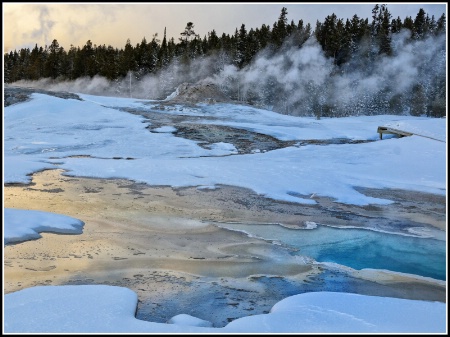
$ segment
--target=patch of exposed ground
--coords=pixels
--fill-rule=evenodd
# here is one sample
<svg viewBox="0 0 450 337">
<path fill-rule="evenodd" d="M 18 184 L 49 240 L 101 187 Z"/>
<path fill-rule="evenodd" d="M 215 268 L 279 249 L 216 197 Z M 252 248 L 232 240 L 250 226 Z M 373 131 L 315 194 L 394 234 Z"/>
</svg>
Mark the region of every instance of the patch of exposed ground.
<svg viewBox="0 0 450 337">
<path fill-rule="evenodd" d="M 269 135 L 224 125 L 214 125 L 215 118 L 207 116 L 193 116 L 183 115 L 182 108 L 174 107 L 172 108 L 180 113 L 172 113 L 168 114 L 161 111 L 162 107 L 153 107 L 151 111 L 134 108 L 115 108 L 120 110 L 144 117 L 143 123 L 148 123 L 147 129 L 151 132 L 158 132 L 157 129 L 164 126 L 170 126 L 174 127 L 173 135 L 178 137 L 195 141 L 202 147 L 208 149 L 212 144 L 221 142 L 233 144 L 239 154 L 249 154 L 259 152 L 265 152 L 292 146 L 320 145 L 353 144 L 371 142 L 374 140 L 355 140 L 344 138 L 323 139 L 297 140 L 293 140 L 283 141 Z M 209 123 L 201 123 L 207 121 Z"/>
<path fill-rule="evenodd" d="M 183 83 L 177 87 L 175 92 L 167 101 L 167 103 L 172 104 L 184 104 L 189 103 L 193 104 L 202 103 L 207 103 L 211 104 L 219 102 L 231 102 L 231 100 L 225 93 L 221 91 L 219 87 L 213 83 L 208 81 L 201 81 L 195 84 Z"/>
<path fill-rule="evenodd" d="M 83 100 L 77 95 L 69 92 L 53 91 L 46 90 L 34 88 L 12 87 L 4 87 L 4 108 L 10 105 L 19 103 L 24 102 L 29 100 L 32 93 L 39 93 L 53 96 L 65 99 L 72 99 Z"/>
</svg>

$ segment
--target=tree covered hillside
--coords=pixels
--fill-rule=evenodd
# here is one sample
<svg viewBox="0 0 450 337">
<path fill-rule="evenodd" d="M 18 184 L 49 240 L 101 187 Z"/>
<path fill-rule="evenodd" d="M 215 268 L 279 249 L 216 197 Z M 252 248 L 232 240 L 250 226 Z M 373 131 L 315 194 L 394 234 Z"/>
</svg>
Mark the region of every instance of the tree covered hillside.
<svg viewBox="0 0 450 337">
<path fill-rule="evenodd" d="M 150 41 L 145 38 L 134 46 L 128 40 L 123 49 L 93 44 L 89 39 L 82 48 L 71 45 L 68 51 L 55 40 L 48 46 L 35 46 L 32 50 L 25 48 L 4 54 L 4 82 L 9 83 L 46 86 L 67 83 L 99 83 L 105 95 L 131 96 L 137 98 L 164 99 L 184 82 L 195 83 L 206 79 L 231 99 L 291 115 L 336 117 L 354 115 L 403 114 L 441 117 L 446 115 L 446 18 L 444 13 L 440 18 L 431 17 L 421 8 L 415 17 L 393 18 L 386 5 L 374 5 L 371 19 L 355 16 L 345 19 L 339 18 L 333 13 L 312 27 L 301 20 L 289 22 L 287 9 L 283 7 L 278 19 L 272 26 L 263 24 L 260 28 L 248 28 L 244 24 L 231 35 L 223 33 L 220 37 L 214 29 L 202 38 L 195 31 L 195 24 L 189 21 L 177 41 L 154 35 Z M 84 90 L 90 86 L 82 85 Z"/>
</svg>

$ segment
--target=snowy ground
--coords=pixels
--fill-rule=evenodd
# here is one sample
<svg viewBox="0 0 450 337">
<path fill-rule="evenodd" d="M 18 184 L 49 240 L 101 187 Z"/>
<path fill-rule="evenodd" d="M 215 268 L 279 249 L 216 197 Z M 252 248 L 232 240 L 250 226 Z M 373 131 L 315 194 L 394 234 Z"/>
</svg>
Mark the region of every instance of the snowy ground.
<svg viewBox="0 0 450 337">
<path fill-rule="evenodd" d="M 400 189 L 446 196 L 446 120 L 421 117 L 388 116 L 354 117 L 322 120 L 285 116 L 251 107 L 223 104 L 188 107 L 180 105 L 154 112 L 172 117 L 195 118 L 195 124 L 215 124 L 273 137 L 281 141 L 293 141 L 292 145 L 271 150 L 240 154 L 232 143 L 222 142 L 204 144 L 176 136 L 177 127 L 183 122 L 155 126 L 150 133 L 151 121 L 136 113 L 150 114 L 159 104 L 140 100 L 78 95 L 82 99 L 64 99 L 43 94 L 32 94 L 31 100 L 8 106 L 4 114 L 4 183 L 29 183 L 33 172 L 48 169 L 64 169 L 68 175 L 103 178 L 122 178 L 153 185 L 212 189 L 227 185 L 249 188 L 265 198 L 308 205 L 316 204 L 315 196 L 332 198 L 339 203 L 358 206 L 373 205 L 385 206 L 394 203 L 392 199 L 374 197 L 361 193 L 359 188 Z M 127 289 L 103 286 L 30 287 L 5 296 L 5 332 L 272 332 L 445 332 L 445 303 L 327 292 L 311 293 L 290 297 L 274 306 L 270 314 L 237 319 L 223 328 L 201 328 L 209 323 L 187 316 L 174 317 L 171 324 L 151 323 L 135 319 L 136 294 Z M 34 239 L 39 231 L 79 232 L 84 221 L 55 214 L 29 219 L 36 214 L 5 209 L 5 243 L 11 238 Z M 381 141 L 376 131 L 381 124 L 421 135 L 402 138 L 386 137 Z M 315 145 L 304 141 L 346 139 L 343 144 Z M 123 108 L 134 109 L 135 114 L 124 113 Z M 358 305 L 370 310 L 351 309 Z M 18 230 L 16 223 L 21 223 L 25 229 Z M 52 310 L 55 305 L 62 310 Z"/>
<path fill-rule="evenodd" d="M 166 132 L 149 133 L 144 118 L 121 112 L 110 107 L 128 107 L 152 109 L 146 102 L 129 99 L 79 95 L 84 101 L 61 99 L 41 94 L 33 94 L 33 101 L 11 106 L 5 112 L 5 183 L 29 182 L 28 174 L 41 169 L 59 167 L 67 170 L 70 175 L 109 178 L 125 178 L 154 185 L 211 187 L 220 184 L 239 186 L 249 188 L 260 194 L 273 199 L 304 203 L 315 203 L 309 196 L 316 195 L 333 197 L 339 202 L 359 205 L 372 204 L 385 204 L 392 201 L 368 197 L 356 191 L 355 186 L 373 188 L 394 188 L 446 195 L 446 120 L 421 117 L 387 116 L 355 117 L 320 120 L 287 116 L 249 107 L 223 104 L 200 106 L 196 108 L 179 107 L 166 113 L 187 116 L 200 116 L 219 119 L 215 123 L 266 134 L 284 140 L 325 139 L 340 138 L 366 140 L 378 140 L 377 127 L 381 125 L 400 125 L 404 129 L 419 130 L 418 134 L 431 136 L 442 141 L 416 136 L 365 143 L 322 146 L 293 146 L 273 151 L 236 156 L 234 147 L 222 142 L 216 143 L 210 150 L 202 148 L 194 141 L 174 136 Z M 34 116 L 28 115 L 31 108 Z"/>
</svg>

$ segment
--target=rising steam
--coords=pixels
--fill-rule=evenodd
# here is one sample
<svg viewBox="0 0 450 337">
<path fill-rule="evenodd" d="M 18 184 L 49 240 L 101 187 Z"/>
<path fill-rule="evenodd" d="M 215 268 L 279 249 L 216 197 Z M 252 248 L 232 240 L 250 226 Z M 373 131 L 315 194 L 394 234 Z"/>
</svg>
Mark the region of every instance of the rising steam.
<svg viewBox="0 0 450 337">
<path fill-rule="evenodd" d="M 364 58 L 364 50 L 341 68 L 336 67 L 331 58 L 326 58 L 321 47 L 314 37 L 309 38 L 301 48 L 285 46 L 278 54 L 271 54 L 267 51 L 261 51 L 246 68 L 240 69 L 230 64 L 230 59 L 224 52 L 208 57 L 199 57 L 185 66 L 176 60 L 156 75 L 149 75 L 139 78 L 130 72 L 124 79 L 111 82 L 99 76 L 91 78 L 80 78 L 74 81 L 59 81 L 47 79 L 36 81 L 20 81 L 13 84 L 18 85 L 58 91 L 65 91 L 99 95 L 129 97 L 145 99 L 163 99 L 170 95 L 182 83 L 196 83 L 206 79 L 214 84 L 232 100 L 250 103 L 279 112 L 297 115 L 315 115 L 317 109 L 329 108 L 333 116 L 385 113 L 383 104 L 387 104 L 395 98 L 409 95 L 414 86 L 420 84 L 424 89 L 426 94 L 431 94 L 432 84 L 436 79 L 446 75 L 445 35 L 430 37 L 424 40 L 410 41 L 410 32 L 406 30 L 401 33 L 394 34 L 392 42 L 393 56 L 378 56 L 369 63 Z M 408 102 L 403 101 L 403 112 L 408 111 Z M 370 110 L 372 105 L 377 105 L 377 111 Z"/>
</svg>

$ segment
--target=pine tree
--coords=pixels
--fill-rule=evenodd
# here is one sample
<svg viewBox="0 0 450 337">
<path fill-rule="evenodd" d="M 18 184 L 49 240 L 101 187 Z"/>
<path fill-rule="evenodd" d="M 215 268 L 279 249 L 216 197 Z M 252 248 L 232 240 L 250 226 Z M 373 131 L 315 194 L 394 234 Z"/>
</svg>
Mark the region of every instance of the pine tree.
<svg viewBox="0 0 450 337">
<path fill-rule="evenodd" d="M 391 30 L 390 25 L 391 15 L 387 8 L 384 4 L 380 6 L 376 4 L 372 11 L 372 18 L 371 33 L 373 48 L 374 53 L 377 49 L 379 54 L 383 54 L 390 55 L 392 51 L 391 48 Z"/>
<path fill-rule="evenodd" d="M 77 78 L 82 76 L 86 76 L 85 73 L 84 59 L 83 52 L 78 46 L 76 49 L 74 61 L 74 70 L 73 74 L 74 78 Z"/>
<path fill-rule="evenodd" d="M 287 15 L 288 13 L 286 7 L 282 7 L 280 15 L 277 22 L 274 25 L 274 27 L 272 31 L 272 43 L 276 46 L 277 50 L 281 46 L 285 39 L 288 35 L 287 26 L 288 26 L 287 21 Z"/>
<path fill-rule="evenodd" d="M 430 35 L 435 35 L 435 32 L 437 27 L 437 23 L 433 14 L 430 20 L 429 18 L 429 21 L 427 20 L 428 29 L 429 30 L 428 33 Z M 427 18 L 428 19 L 428 15 L 427 14 Z"/>
<path fill-rule="evenodd" d="M 179 34 L 181 35 L 180 40 L 181 42 L 187 44 L 196 37 L 198 37 L 194 30 L 194 25 L 192 22 L 188 22 L 186 26 L 184 31 Z"/>
<path fill-rule="evenodd" d="M 167 49 L 168 51 L 167 56 L 168 54 L 168 60 L 169 64 L 172 62 L 175 57 L 176 47 L 176 45 L 173 37 L 169 40 Z"/>
<path fill-rule="evenodd" d="M 260 48 L 261 49 L 263 49 L 267 47 L 271 40 L 271 33 L 270 26 L 263 24 L 257 33 L 257 37 Z"/>
<path fill-rule="evenodd" d="M 23 79 L 28 80 L 32 80 L 32 64 L 31 51 L 27 48 L 22 48 L 20 54 L 20 62 L 22 63 L 23 73 Z"/>
<path fill-rule="evenodd" d="M 72 44 L 67 54 L 67 77 L 69 80 L 73 80 L 77 77 L 75 73 L 75 61 L 77 50 Z"/>
<path fill-rule="evenodd" d="M 14 82 L 12 80 L 11 74 L 13 66 L 12 52 L 9 53 L 11 54 L 5 53 L 4 56 L 4 82 L 6 83 L 10 83 Z"/>
<path fill-rule="evenodd" d="M 234 64 L 240 69 L 244 67 L 248 62 L 249 60 L 247 59 L 248 53 L 247 49 L 248 47 L 247 35 L 247 31 L 245 27 L 245 24 L 242 24 L 239 31 L 238 32 L 236 28 L 235 37 L 235 45 Z"/>
<path fill-rule="evenodd" d="M 388 10 L 386 5 L 382 5 L 381 8 L 381 22 L 378 40 L 379 40 L 380 52 L 382 54 L 391 55 L 392 53 L 391 42 L 392 42 L 391 33 L 391 24 L 390 26 L 391 19 L 391 15 L 389 11 Z"/>
<path fill-rule="evenodd" d="M 393 19 L 391 22 L 391 31 L 393 34 L 398 33 L 400 32 L 403 27 L 403 24 L 401 19 L 399 18 L 401 17 L 397 17 L 397 19 Z"/>
<path fill-rule="evenodd" d="M 408 29 L 411 33 L 412 34 L 413 34 L 414 30 L 414 22 L 411 17 L 412 16 L 408 16 L 404 18 L 403 25 L 402 25 L 404 29 Z M 412 35 L 410 36 L 412 37 Z"/>
<path fill-rule="evenodd" d="M 37 80 L 42 76 L 41 71 L 42 67 L 41 62 L 40 51 L 37 45 L 37 43 L 31 52 L 30 57 L 30 61 L 29 76 L 30 80 Z"/>
<path fill-rule="evenodd" d="M 157 37 L 158 33 L 155 33 L 152 38 L 151 42 L 148 45 L 148 58 L 146 62 L 148 65 L 149 69 L 149 73 L 155 73 L 161 68 L 159 68 L 161 64 L 160 64 L 158 56 L 160 49 L 159 40 Z"/>
<path fill-rule="evenodd" d="M 61 77 L 61 79 L 67 79 L 68 75 L 68 63 L 67 54 L 63 47 L 61 46 L 58 53 L 59 65 L 59 73 L 58 77 Z"/>
<path fill-rule="evenodd" d="M 208 54 L 212 54 L 212 51 L 216 51 L 220 49 L 220 40 L 216 33 L 217 32 L 213 29 L 212 31 L 208 33 L 207 43 L 208 49 Z"/>
<path fill-rule="evenodd" d="M 137 69 L 137 63 L 135 58 L 134 49 L 132 45 L 131 44 L 130 39 L 127 39 L 127 41 L 120 60 L 120 72 L 121 76 L 126 77 L 124 76 L 129 76 L 129 72 L 135 72 Z"/>
<path fill-rule="evenodd" d="M 425 37 L 425 33 L 426 27 L 425 29 L 426 20 L 425 11 L 421 8 L 420 7 L 418 14 L 417 14 L 413 24 L 413 38 L 417 40 Z"/>
<path fill-rule="evenodd" d="M 87 76 L 91 77 L 95 76 L 97 72 L 96 65 L 95 54 L 95 50 L 92 44 L 91 40 L 88 40 L 83 48 L 82 47 L 81 54 L 82 58 L 84 67 L 83 76 Z"/>
<path fill-rule="evenodd" d="M 149 63 L 149 57 L 148 52 L 149 50 L 147 41 L 145 37 L 144 37 L 141 42 L 142 43 L 138 43 L 135 49 L 135 55 L 137 66 L 136 74 L 139 79 L 143 78 L 144 76 L 148 74 L 150 70 Z"/>
<path fill-rule="evenodd" d="M 445 35 L 446 29 L 446 18 L 445 14 L 442 14 L 440 18 L 437 21 L 435 32 L 435 35 L 440 35 L 438 34 L 444 33 Z"/>
<path fill-rule="evenodd" d="M 305 26 L 303 20 L 299 20 L 298 24 L 291 34 L 291 41 L 294 46 L 301 47 L 311 36 L 311 27 L 309 23 Z"/>
<path fill-rule="evenodd" d="M 54 39 L 48 49 L 49 53 L 49 55 L 46 63 L 45 72 L 45 77 L 49 77 L 53 79 L 56 79 L 59 75 L 60 68 L 61 64 L 61 60 L 59 58 L 59 53 L 60 47 L 58 41 Z"/>
<path fill-rule="evenodd" d="M 164 29 L 164 34 L 163 39 L 159 48 L 157 55 L 158 69 L 164 69 L 168 67 L 169 63 L 168 51 L 168 47 L 166 33 L 166 26 Z"/>
<path fill-rule="evenodd" d="M 112 81 L 118 77 L 118 51 L 111 46 L 105 47 L 107 46 L 103 45 L 99 46 L 95 49 L 95 58 L 97 63 L 97 74 L 108 79 Z"/>
<path fill-rule="evenodd" d="M 360 47 L 360 43 L 364 33 L 362 28 L 361 21 L 357 15 L 355 14 L 349 22 L 348 25 L 346 22 L 346 25 L 347 35 L 349 39 L 348 44 L 349 42 L 349 50 L 352 57 L 356 57 L 359 52 Z"/>
<path fill-rule="evenodd" d="M 410 114 L 413 116 L 419 116 L 427 114 L 427 108 L 425 91 L 422 85 L 421 84 L 417 84 L 413 86 L 411 94 L 410 105 Z"/>
<path fill-rule="evenodd" d="M 342 19 L 337 19 L 337 17 L 334 13 L 327 16 L 323 24 L 318 22 L 316 26 L 316 30 L 315 33 L 317 40 L 321 45 L 324 51 L 326 56 L 334 59 L 335 64 L 340 63 L 338 58 L 341 51 L 344 46 L 345 38 L 346 40 L 344 26 Z"/>
</svg>

